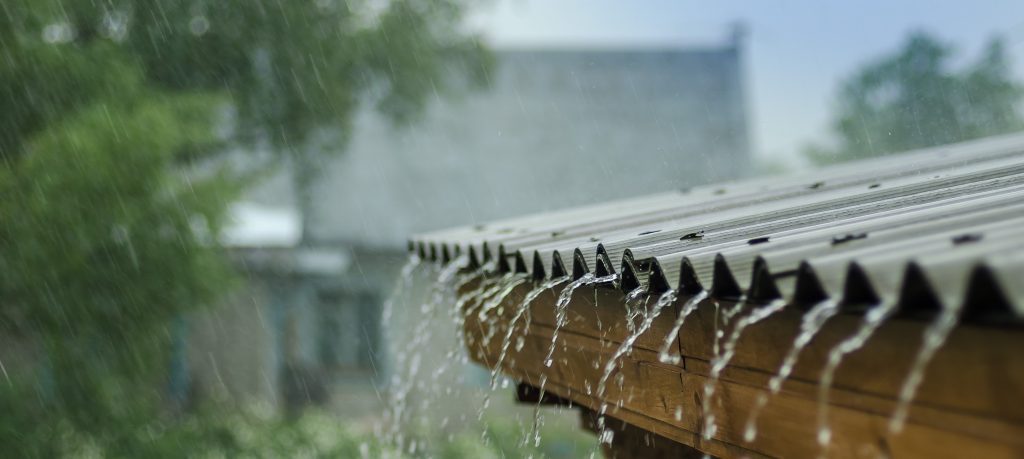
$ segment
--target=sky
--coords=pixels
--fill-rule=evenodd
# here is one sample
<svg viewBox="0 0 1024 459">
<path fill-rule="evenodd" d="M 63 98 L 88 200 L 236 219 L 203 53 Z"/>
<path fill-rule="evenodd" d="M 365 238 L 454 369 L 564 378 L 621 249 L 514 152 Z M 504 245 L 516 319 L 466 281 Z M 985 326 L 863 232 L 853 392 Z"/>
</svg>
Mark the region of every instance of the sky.
<svg viewBox="0 0 1024 459">
<path fill-rule="evenodd" d="M 754 152 L 758 157 L 787 164 L 801 163 L 800 149 L 812 141 L 827 141 L 831 112 L 839 82 L 865 64 L 898 48 L 910 30 L 925 30 L 954 45 L 959 65 L 972 61 L 992 36 L 999 34 L 1006 39 L 1015 74 L 1024 81 L 1024 0 L 996 1 L 926 1 L 866 0 L 855 2 L 796 1 L 586 0 L 491 0 L 473 12 L 468 26 L 481 32 L 494 48 L 623 48 L 708 46 L 726 43 L 731 24 L 742 22 L 748 29 L 746 63 L 747 100 Z"/>
</svg>

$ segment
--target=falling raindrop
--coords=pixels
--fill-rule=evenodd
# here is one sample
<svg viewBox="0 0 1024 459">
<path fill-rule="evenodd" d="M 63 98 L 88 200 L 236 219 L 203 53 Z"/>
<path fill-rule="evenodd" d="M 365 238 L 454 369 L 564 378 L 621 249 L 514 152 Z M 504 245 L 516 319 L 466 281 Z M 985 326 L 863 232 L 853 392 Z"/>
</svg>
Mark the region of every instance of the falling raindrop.
<svg viewBox="0 0 1024 459">
<path fill-rule="evenodd" d="M 207 17 L 203 15 L 197 15 L 192 17 L 189 21 L 189 29 L 192 34 L 196 36 L 201 36 L 205 34 L 209 31 L 210 25 L 209 21 Z"/>
<path fill-rule="evenodd" d="M 53 44 L 60 44 L 67 43 L 73 40 L 75 34 L 74 30 L 70 24 L 66 22 L 58 22 L 46 25 L 43 29 L 42 34 L 42 38 L 46 43 Z"/>
<path fill-rule="evenodd" d="M 110 39 L 116 42 L 121 42 L 126 38 L 128 31 L 128 15 L 123 12 L 109 12 L 104 15 L 102 26 L 103 34 Z"/>
</svg>

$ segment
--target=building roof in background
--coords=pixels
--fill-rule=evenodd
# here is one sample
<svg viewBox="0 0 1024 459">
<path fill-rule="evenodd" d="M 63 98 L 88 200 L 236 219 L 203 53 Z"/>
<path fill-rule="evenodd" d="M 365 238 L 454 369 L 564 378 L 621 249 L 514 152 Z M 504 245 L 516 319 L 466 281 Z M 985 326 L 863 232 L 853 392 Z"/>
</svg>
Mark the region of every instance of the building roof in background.
<svg viewBox="0 0 1024 459">
<path fill-rule="evenodd" d="M 239 202 L 232 205 L 229 210 L 227 224 L 220 234 L 220 242 L 226 247 L 233 250 L 242 264 L 252 272 L 272 273 L 277 275 L 314 276 L 332 277 L 344 273 L 352 263 L 352 255 L 347 250 L 336 248 L 314 248 L 301 246 L 302 221 L 294 209 L 288 207 L 259 205 L 249 202 Z"/>
<path fill-rule="evenodd" d="M 315 190 L 315 212 L 311 220 L 311 233 L 316 242 L 402 249 L 408 234 L 525 213 L 685 187 L 740 176 L 749 164 L 746 117 L 739 52 L 732 42 L 720 48 L 667 50 L 577 51 L 500 51 L 490 90 L 433 103 L 422 122 L 400 131 L 368 109 L 357 119 L 351 144 L 345 153 L 329 161 Z M 279 176 L 253 195 L 258 202 L 281 202 L 288 189 L 287 179 Z M 643 181 L 629 179 L 642 172 Z"/>
<path fill-rule="evenodd" d="M 224 246 L 234 248 L 289 248 L 297 246 L 301 240 L 302 226 L 301 218 L 293 208 L 284 206 L 274 206 L 262 205 L 249 202 L 239 202 L 231 205 L 228 212 L 227 224 L 220 236 L 220 241 Z"/>
<path fill-rule="evenodd" d="M 720 298 L 744 297 L 762 302 L 780 298 L 806 307 L 830 298 L 855 309 L 879 303 L 899 304 L 903 309 L 921 312 L 964 306 L 969 316 L 1024 315 L 1024 132 L 835 166 L 806 174 L 711 185 L 693 189 L 429 233 L 414 238 L 409 246 L 423 257 L 443 261 L 464 253 L 474 265 L 495 261 L 498 270 L 526 272 L 538 277 L 621 274 L 616 284 L 626 290 L 643 287 L 655 293 L 671 289 L 694 293 L 703 289 Z M 642 170 L 622 174 L 622 179 L 643 180 Z"/>
</svg>

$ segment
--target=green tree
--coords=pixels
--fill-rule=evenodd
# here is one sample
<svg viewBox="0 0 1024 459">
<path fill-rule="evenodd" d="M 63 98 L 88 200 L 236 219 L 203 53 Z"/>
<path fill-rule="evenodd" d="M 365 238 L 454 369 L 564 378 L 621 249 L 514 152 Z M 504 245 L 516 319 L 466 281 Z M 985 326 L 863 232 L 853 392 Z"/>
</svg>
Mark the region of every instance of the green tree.
<svg viewBox="0 0 1024 459">
<path fill-rule="evenodd" d="M 30 347 L 39 362 L 23 368 L 2 368 L 0 384 L 0 440 L 9 454 L 29 457 L 81 453 L 76 445 L 89 444 L 109 455 L 139 456 L 154 451 L 156 422 L 162 410 L 161 386 L 166 379 L 169 323 L 183 313 L 215 301 L 231 277 L 215 241 L 226 206 L 246 184 L 245 175 L 215 156 L 233 146 L 272 151 L 277 160 L 293 162 L 298 187 L 307 190 L 317 156 L 343 151 L 355 109 L 370 103 L 400 124 L 415 120 L 434 95 L 483 82 L 490 58 L 475 38 L 458 32 L 464 4 L 458 0 L 394 0 L 388 3 L 329 0 L 100 0 L 94 1 L 4 0 L 0 14 L 0 186 L 0 335 Z M 86 438 L 69 446 L 68 438 Z"/>
<path fill-rule="evenodd" d="M 994 38 L 975 62 L 960 70 L 952 69 L 952 47 L 929 35 L 919 32 L 911 34 L 900 50 L 864 67 L 842 84 L 838 99 L 838 113 L 833 125 L 837 142 L 835 148 L 812 146 L 805 152 L 813 161 L 821 163 L 862 158 L 966 140 L 1018 130 L 1024 127 L 1018 110 L 1024 93 L 1024 87 L 1012 79 L 1004 43 Z"/>
</svg>

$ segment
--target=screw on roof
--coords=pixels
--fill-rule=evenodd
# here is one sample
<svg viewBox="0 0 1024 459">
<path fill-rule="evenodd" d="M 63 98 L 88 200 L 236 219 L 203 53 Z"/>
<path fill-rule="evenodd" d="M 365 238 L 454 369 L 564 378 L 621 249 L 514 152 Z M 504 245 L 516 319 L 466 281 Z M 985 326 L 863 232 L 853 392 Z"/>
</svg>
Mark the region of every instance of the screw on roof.
<svg viewBox="0 0 1024 459">
<path fill-rule="evenodd" d="M 834 236 L 831 241 L 831 245 L 837 245 L 841 244 L 855 240 L 864 239 L 867 237 L 867 233 L 850 233 L 840 236 Z"/>
<path fill-rule="evenodd" d="M 681 237 L 680 236 L 680 240 L 690 240 L 703 238 L 704 234 L 703 230 L 695 232 L 689 233 Z"/>
<path fill-rule="evenodd" d="M 952 241 L 954 245 L 958 245 L 980 241 L 983 237 L 983 235 L 978 233 L 967 233 L 952 237 Z"/>
</svg>

